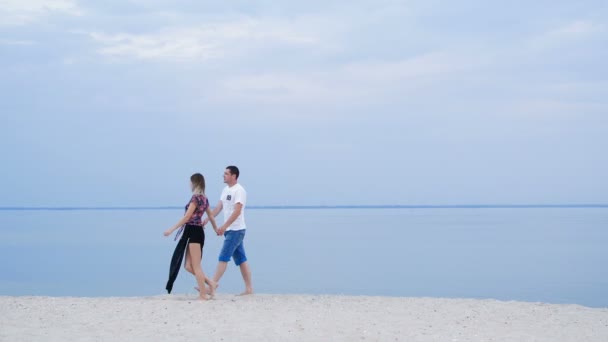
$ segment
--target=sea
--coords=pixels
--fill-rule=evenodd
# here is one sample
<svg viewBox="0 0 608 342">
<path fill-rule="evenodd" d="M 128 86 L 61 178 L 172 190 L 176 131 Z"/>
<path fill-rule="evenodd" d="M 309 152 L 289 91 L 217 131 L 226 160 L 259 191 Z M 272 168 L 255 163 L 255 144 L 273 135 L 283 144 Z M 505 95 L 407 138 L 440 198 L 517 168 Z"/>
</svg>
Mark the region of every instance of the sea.
<svg viewBox="0 0 608 342">
<path fill-rule="evenodd" d="M 315 294 L 373 296 L 469 298 L 585 305 L 591 307 L 608 307 L 608 206 L 460 206 L 250 207 L 245 210 L 247 229 L 244 243 L 252 272 L 254 289 L 258 293 L 281 294 Z M 169 264 L 176 242 L 173 237 L 164 237 L 163 232 L 179 220 L 184 208 L 172 207 L 136 208 L 123 207 L 19 208 L 0 208 L 0 296 L 82 296 L 91 297 L 154 296 L 164 294 L 169 271 Z M 202 265 L 207 276 L 213 276 L 223 239 L 207 226 Z M 244 287 L 239 268 L 231 262 L 217 290 L 222 294 L 240 293 Z M 172 293 L 195 295 L 195 278 L 182 268 Z"/>
</svg>

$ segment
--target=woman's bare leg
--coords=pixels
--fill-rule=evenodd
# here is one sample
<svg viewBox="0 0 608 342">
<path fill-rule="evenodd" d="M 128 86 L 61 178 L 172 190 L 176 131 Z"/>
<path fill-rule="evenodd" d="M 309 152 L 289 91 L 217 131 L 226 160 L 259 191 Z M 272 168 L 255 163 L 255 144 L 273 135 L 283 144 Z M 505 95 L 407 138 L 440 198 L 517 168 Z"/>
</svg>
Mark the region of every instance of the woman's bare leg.
<svg viewBox="0 0 608 342">
<path fill-rule="evenodd" d="M 184 263 L 184 267 L 189 273 L 194 274 L 194 272 L 192 266 L 191 258 L 189 253 L 189 249 L 186 249 L 186 254 Z"/>
<path fill-rule="evenodd" d="M 208 286 L 209 287 L 206 291 L 206 293 L 212 297 L 215 295 L 215 290 L 217 289 L 218 285 L 218 284 L 211 279 L 205 276 L 205 282 Z M 187 271 L 194 275 L 191 258 L 190 259 L 189 249 L 186 249 L 186 256 L 184 266 Z M 200 292 L 200 287 L 195 285 L 194 289 Z M 201 263 L 202 261 L 202 251 L 201 253 Z"/>
<path fill-rule="evenodd" d="M 205 284 L 205 275 L 201 267 L 201 260 L 202 256 L 200 244 L 198 243 L 189 243 L 188 248 L 190 256 L 191 265 L 193 270 L 193 273 L 197 281 L 200 290 L 199 293 L 199 299 L 204 300 L 208 299 L 207 298 Z"/>
</svg>

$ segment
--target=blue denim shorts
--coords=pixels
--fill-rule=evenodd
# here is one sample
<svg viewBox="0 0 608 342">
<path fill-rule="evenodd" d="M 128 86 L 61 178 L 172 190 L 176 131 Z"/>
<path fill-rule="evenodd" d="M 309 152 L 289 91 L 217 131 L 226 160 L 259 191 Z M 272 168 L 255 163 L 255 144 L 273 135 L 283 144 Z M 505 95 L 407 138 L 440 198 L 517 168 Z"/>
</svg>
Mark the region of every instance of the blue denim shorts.
<svg viewBox="0 0 608 342">
<path fill-rule="evenodd" d="M 224 234 L 225 238 L 222 249 L 219 256 L 219 261 L 224 262 L 229 262 L 232 256 L 236 265 L 238 266 L 247 260 L 244 247 L 243 240 L 245 236 L 245 230 L 231 231 L 226 231 Z"/>
</svg>

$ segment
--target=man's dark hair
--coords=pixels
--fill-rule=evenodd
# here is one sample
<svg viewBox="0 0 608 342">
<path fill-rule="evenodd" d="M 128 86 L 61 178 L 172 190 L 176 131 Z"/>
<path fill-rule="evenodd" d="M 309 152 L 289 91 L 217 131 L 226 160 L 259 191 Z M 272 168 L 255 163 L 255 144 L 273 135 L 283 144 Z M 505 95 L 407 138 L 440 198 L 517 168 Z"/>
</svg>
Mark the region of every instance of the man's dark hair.
<svg viewBox="0 0 608 342">
<path fill-rule="evenodd" d="M 227 166 L 226 169 L 228 169 L 232 175 L 236 175 L 236 179 L 238 179 L 240 173 L 238 167 L 234 166 L 230 165 L 232 166 Z"/>
</svg>

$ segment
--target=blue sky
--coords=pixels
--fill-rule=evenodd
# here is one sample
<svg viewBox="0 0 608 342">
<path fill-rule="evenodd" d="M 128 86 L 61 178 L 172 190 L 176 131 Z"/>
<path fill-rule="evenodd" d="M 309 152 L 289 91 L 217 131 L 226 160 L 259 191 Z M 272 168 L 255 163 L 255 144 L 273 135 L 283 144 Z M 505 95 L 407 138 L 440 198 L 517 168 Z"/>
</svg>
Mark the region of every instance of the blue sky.
<svg viewBox="0 0 608 342">
<path fill-rule="evenodd" d="M 207 177 L 209 197 L 218 199 L 224 166 L 238 164 L 251 204 L 401 204 L 608 203 L 608 66 L 608 6 L 605 1 L 488 1 L 309 1 L 305 2 L 247 1 L 146 1 L 4 0 L 0 4 L 0 151 L 2 156 L 0 206 L 125 205 L 177 205 L 185 201 L 190 173 L 201 172 Z"/>
</svg>

